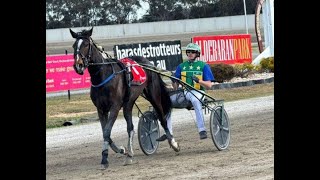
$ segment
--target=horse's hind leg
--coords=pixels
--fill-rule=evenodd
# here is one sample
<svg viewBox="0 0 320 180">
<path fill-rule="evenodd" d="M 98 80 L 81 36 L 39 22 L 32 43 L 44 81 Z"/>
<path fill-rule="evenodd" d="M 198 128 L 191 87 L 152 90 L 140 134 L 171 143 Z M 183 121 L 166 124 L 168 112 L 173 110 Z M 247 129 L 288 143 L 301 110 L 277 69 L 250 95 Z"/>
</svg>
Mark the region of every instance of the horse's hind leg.
<svg viewBox="0 0 320 180">
<path fill-rule="evenodd" d="M 152 98 L 151 101 L 150 101 L 153 106 L 154 107 L 160 122 L 160 123 L 164 130 L 166 134 L 168 141 L 169 144 L 171 148 L 173 148 L 174 151 L 179 152 L 180 150 L 179 144 L 176 142 L 173 136 L 168 128 L 167 122 L 167 118 L 169 118 L 171 116 L 171 112 L 172 111 L 168 112 L 167 117 L 164 114 L 164 113 L 163 109 L 161 105 L 162 104 L 156 103 L 161 101 L 159 100 L 157 100 L 155 96 L 151 95 Z"/>
<path fill-rule="evenodd" d="M 173 136 L 168 128 L 167 123 L 168 125 L 167 121 L 168 117 L 166 118 L 163 116 L 159 116 L 158 114 L 160 123 L 164 130 L 166 134 L 168 141 L 168 142 L 170 146 L 174 151 L 178 152 L 180 151 L 180 147 L 178 143 L 175 140 Z M 169 116 L 171 119 L 170 115 L 171 117 L 171 112 L 168 112 L 170 113 L 166 116 Z"/>
<path fill-rule="evenodd" d="M 126 154 L 126 149 L 122 146 L 118 147 L 111 139 L 110 137 L 111 143 L 110 141 L 110 146 L 111 148 L 115 153 Z"/>
<path fill-rule="evenodd" d="M 123 106 L 124 116 L 126 120 L 127 124 L 128 140 L 128 145 L 127 143 L 128 150 L 126 159 L 124 165 L 128 165 L 133 163 L 133 154 L 134 156 L 133 147 L 133 143 L 134 131 L 134 127 L 132 121 L 132 114 L 133 102 L 129 103 L 128 103 Z"/>
</svg>

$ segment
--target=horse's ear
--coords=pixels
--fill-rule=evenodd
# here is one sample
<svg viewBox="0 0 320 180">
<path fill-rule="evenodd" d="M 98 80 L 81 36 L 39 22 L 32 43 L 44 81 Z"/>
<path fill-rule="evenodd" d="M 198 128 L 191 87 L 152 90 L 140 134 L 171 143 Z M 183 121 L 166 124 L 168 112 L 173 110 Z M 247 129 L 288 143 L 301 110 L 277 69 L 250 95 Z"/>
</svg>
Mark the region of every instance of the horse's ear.
<svg viewBox="0 0 320 180">
<path fill-rule="evenodd" d="M 88 35 L 91 36 L 92 35 L 93 27 L 88 31 Z"/>
<path fill-rule="evenodd" d="M 69 28 L 71 34 L 73 38 L 77 38 L 78 36 L 78 34 L 73 31 Z"/>
</svg>

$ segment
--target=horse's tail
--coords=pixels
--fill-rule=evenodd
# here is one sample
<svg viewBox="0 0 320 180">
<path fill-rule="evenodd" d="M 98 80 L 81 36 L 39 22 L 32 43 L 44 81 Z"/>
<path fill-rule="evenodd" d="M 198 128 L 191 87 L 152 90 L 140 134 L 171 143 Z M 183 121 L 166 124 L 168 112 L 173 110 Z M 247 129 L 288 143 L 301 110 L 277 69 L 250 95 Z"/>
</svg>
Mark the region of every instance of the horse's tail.
<svg viewBox="0 0 320 180">
<path fill-rule="evenodd" d="M 167 88 L 167 84 L 164 82 L 159 74 L 155 72 L 147 70 L 148 71 L 149 71 L 151 79 L 152 79 L 151 82 L 144 91 L 144 95 L 145 95 L 147 100 L 152 104 L 156 111 L 158 115 L 161 113 L 160 109 L 156 108 L 156 104 L 159 104 L 159 100 L 161 105 L 163 116 L 163 118 L 166 119 L 166 117 L 170 115 L 172 108 L 172 103 L 170 98 L 169 89 Z M 153 93 L 157 92 L 159 93 L 156 93 L 157 97 L 154 98 L 153 99 L 151 94 L 155 94 Z"/>
<path fill-rule="evenodd" d="M 168 113 L 171 113 L 172 107 L 172 103 L 170 98 L 169 91 L 166 84 L 162 79 L 160 76 L 160 74 L 157 74 L 160 80 L 161 97 L 161 103 L 164 113 L 165 117 L 171 114 Z"/>
</svg>

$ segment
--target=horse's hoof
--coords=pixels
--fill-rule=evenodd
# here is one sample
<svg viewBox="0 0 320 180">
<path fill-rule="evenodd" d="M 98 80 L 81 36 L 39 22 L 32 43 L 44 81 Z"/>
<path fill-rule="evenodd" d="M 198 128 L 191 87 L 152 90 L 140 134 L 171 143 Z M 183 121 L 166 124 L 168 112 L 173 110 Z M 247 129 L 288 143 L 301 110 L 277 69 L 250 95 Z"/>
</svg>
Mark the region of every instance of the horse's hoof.
<svg viewBox="0 0 320 180">
<path fill-rule="evenodd" d="M 134 158 L 130 157 L 127 156 L 123 165 L 124 165 L 124 166 L 133 164 L 133 159 Z"/>
<path fill-rule="evenodd" d="M 171 146 L 171 147 L 175 152 L 179 152 L 180 151 L 180 147 L 178 143 L 177 144 L 176 148 L 175 146 Z"/>
<path fill-rule="evenodd" d="M 115 156 L 117 158 L 123 158 L 124 155 L 119 153 L 116 153 Z"/>
<path fill-rule="evenodd" d="M 121 146 L 119 147 L 120 151 L 120 154 L 125 155 L 129 154 L 128 153 L 127 149 L 125 147 Z"/>
<path fill-rule="evenodd" d="M 169 144 L 172 149 L 176 152 L 179 152 L 180 151 L 180 147 L 178 143 L 176 142 L 175 141 L 173 137 L 170 142 L 169 140 Z"/>
<path fill-rule="evenodd" d="M 108 168 L 109 164 L 101 164 L 100 170 L 104 170 Z"/>
</svg>

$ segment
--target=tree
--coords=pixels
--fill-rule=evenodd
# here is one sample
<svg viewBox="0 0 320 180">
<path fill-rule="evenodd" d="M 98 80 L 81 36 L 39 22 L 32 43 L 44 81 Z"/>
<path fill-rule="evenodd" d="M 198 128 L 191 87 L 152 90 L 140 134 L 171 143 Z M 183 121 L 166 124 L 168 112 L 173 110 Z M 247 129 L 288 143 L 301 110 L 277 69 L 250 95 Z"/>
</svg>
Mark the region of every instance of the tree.
<svg viewBox="0 0 320 180">
<path fill-rule="evenodd" d="M 161 21 L 185 19 L 195 18 L 216 17 L 223 16 L 244 15 L 243 0 L 178 0 L 174 1 L 170 0 L 141 0 L 141 1 L 149 3 L 149 9 L 141 19 L 137 20 L 137 10 L 141 7 L 140 0 L 90 0 L 46 0 L 46 29 L 92 26 L 116 24 L 123 24 L 135 22 L 146 22 Z M 246 9 L 248 14 L 254 14 L 257 3 L 257 0 L 246 0 Z"/>
<path fill-rule="evenodd" d="M 111 1 L 107 0 L 104 0 L 102 7 L 107 10 L 105 13 L 109 13 L 110 15 L 108 18 L 118 24 L 123 24 L 128 23 L 134 18 L 130 18 L 130 14 L 133 17 L 135 17 L 137 9 L 141 7 L 140 2 L 139 0 L 115 0 Z"/>
<path fill-rule="evenodd" d="M 53 27 L 58 28 L 64 27 L 63 26 L 63 21 L 61 21 L 63 18 L 63 13 L 65 8 L 64 3 L 60 0 L 47 0 L 46 3 L 46 22 L 47 28 Z"/>
<path fill-rule="evenodd" d="M 150 15 L 152 20 L 155 21 L 159 21 L 172 20 L 173 18 L 171 13 L 173 10 L 177 1 L 167 0 L 142 0 L 145 2 L 149 3 L 149 10 L 147 11 L 148 15 Z"/>
<path fill-rule="evenodd" d="M 226 16 L 243 15 L 244 13 L 244 1 L 242 0 L 219 0 L 216 5 L 217 15 L 220 16 Z M 247 14 L 253 14 L 255 13 L 255 9 L 257 4 L 257 0 L 246 0 L 246 10 Z"/>
</svg>

